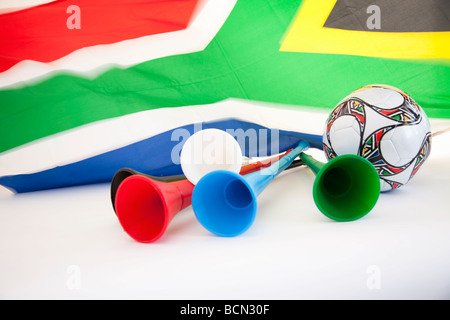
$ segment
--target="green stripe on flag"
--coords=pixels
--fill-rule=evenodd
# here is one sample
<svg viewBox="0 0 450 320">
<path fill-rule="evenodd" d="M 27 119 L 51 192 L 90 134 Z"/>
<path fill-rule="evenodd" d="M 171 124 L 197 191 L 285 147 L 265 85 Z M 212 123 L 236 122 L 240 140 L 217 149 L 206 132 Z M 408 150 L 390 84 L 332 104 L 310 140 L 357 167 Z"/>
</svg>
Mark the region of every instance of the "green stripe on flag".
<svg viewBox="0 0 450 320">
<path fill-rule="evenodd" d="M 450 68 L 448 61 L 419 61 L 373 58 L 358 56 L 279 52 L 280 43 L 300 5 L 300 0 L 267 1 L 255 0 L 237 1 L 236 6 L 220 31 L 204 51 L 156 59 L 125 69 L 113 68 L 93 80 L 71 75 L 57 75 L 41 83 L 19 89 L 0 91 L 1 106 L 0 111 L 0 152 L 49 135 L 95 121 L 119 116 L 139 111 L 167 107 L 174 107 L 213 103 L 231 97 L 331 109 L 345 96 L 356 89 L 368 84 L 381 83 L 397 87 L 409 93 L 425 110 L 429 117 L 450 118 L 450 92 L 449 88 Z"/>
</svg>

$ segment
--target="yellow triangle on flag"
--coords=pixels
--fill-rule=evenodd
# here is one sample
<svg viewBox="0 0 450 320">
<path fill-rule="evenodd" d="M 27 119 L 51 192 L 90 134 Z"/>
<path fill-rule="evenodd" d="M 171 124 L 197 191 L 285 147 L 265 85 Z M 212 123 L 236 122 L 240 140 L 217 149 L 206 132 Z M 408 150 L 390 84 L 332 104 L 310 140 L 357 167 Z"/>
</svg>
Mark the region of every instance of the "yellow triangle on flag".
<svg viewBox="0 0 450 320">
<path fill-rule="evenodd" d="M 337 0 L 304 0 L 302 5 L 282 42 L 280 51 L 353 55 L 388 58 L 417 59 L 450 59 L 450 32 L 446 31 L 434 32 L 396 32 L 362 31 L 346 30 L 323 27 Z"/>
</svg>

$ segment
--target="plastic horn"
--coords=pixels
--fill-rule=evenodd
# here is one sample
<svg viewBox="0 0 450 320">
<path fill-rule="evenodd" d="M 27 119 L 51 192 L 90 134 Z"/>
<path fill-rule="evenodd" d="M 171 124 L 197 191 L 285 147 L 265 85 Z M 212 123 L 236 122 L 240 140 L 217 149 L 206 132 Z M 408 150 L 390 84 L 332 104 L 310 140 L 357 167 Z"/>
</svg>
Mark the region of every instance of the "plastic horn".
<svg viewBox="0 0 450 320">
<path fill-rule="evenodd" d="M 130 168 L 122 168 L 115 173 L 112 179 L 110 186 L 110 191 L 111 203 L 115 212 L 115 201 L 117 190 L 120 184 L 128 177 L 132 175 L 141 175 L 153 180 L 167 182 L 179 181 L 187 178 L 183 175 L 166 176 L 160 177 L 149 175 L 139 172 Z M 280 155 L 278 155 L 273 157 L 259 161 L 251 163 L 241 168 L 240 174 L 247 174 L 261 169 L 265 167 L 269 166 L 275 161 L 279 159 Z M 289 168 L 294 168 L 303 165 L 302 160 L 296 160 Z M 286 151 L 285 154 L 291 151 L 291 150 Z"/>
<path fill-rule="evenodd" d="M 309 155 L 302 153 L 300 158 L 316 175 L 313 187 L 313 197 L 317 207 L 326 216 L 337 221 L 351 221 L 359 219 L 369 213 L 375 205 L 379 197 L 380 191 L 380 181 L 378 173 L 372 164 L 367 160 L 361 156 L 348 154 L 338 156 L 325 163 L 320 162 Z"/>
<path fill-rule="evenodd" d="M 158 181 L 168 182 L 179 181 L 187 178 L 183 175 L 169 176 L 159 177 L 148 175 L 137 171 L 130 168 L 122 168 L 115 173 L 112 179 L 110 186 L 110 191 L 111 203 L 115 212 L 115 199 L 118 187 L 126 178 L 132 175 L 142 175 L 150 179 Z"/>
<path fill-rule="evenodd" d="M 215 234 L 220 236 L 229 237 L 236 236 L 243 233 L 253 224 L 257 211 L 257 198 L 261 192 L 265 189 L 272 180 L 293 163 L 294 159 L 304 150 L 309 149 L 309 143 L 305 141 L 301 141 L 296 148 L 283 157 L 276 163 L 259 171 L 243 176 L 237 174 L 233 172 L 220 170 L 212 172 L 204 176 L 197 184 L 194 189 L 192 199 L 193 208 L 196 216 L 199 221 L 206 229 Z"/>
<path fill-rule="evenodd" d="M 127 234 L 132 238 L 139 242 L 148 243 L 158 240 L 165 232 L 170 222 L 177 213 L 190 205 L 194 186 L 188 179 L 170 182 L 158 181 L 153 179 L 146 175 L 140 174 L 132 174 L 136 171 L 127 171 L 132 173 L 120 183 L 115 194 L 115 210 L 120 223 Z M 269 159 L 245 166 L 241 168 L 240 174 L 246 174 L 270 165 L 275 161 L 285 156 L 284 154 L 272 157 Z"/>
</svg>

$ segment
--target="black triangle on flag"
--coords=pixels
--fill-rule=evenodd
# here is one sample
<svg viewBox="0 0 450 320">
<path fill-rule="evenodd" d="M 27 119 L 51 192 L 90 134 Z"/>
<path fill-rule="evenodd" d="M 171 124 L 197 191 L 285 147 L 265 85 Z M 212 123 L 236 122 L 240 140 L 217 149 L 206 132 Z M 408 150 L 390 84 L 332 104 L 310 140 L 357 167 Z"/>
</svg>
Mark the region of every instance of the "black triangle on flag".
<svg viewBox="0 0 450 320">
<path fill-rule="evenodd" d="M 400 32 L 437 32 L 450 31 L 450 0 L 405 0 L 401 1 L 383 0 L 337 0 L 323 27 L 337 29 L 359 31 Z M 373 21 L 378 18 L 380 21 Z"/>
</svg>

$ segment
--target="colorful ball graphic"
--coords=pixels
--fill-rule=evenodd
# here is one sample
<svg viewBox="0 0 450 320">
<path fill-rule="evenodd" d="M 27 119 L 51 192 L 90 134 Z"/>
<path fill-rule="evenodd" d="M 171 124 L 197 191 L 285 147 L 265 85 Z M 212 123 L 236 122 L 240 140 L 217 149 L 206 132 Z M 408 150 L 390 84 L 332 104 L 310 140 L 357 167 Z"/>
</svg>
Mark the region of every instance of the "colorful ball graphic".
<svg viewBox="0 0 450 320">
<path fill-rule="evenodd" d="M 406 184 L 418 171 L 429 155 L 431 144 L 431 130 L 429 121 L 424 111 L 408 94 L 394 87 L 383 85 L 369 85 L 355 91 L 341 101 L 333 110 L 327 120 L 323 135 L 323 145 L 325 153 L 328 159 L 345 154 L 354 154 L 362 156 L 371 162 L 379 173 L 382 192 L 389 191 Z"/>
</svg>

